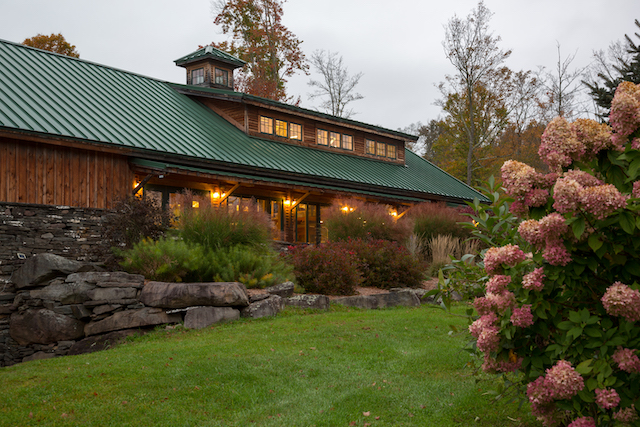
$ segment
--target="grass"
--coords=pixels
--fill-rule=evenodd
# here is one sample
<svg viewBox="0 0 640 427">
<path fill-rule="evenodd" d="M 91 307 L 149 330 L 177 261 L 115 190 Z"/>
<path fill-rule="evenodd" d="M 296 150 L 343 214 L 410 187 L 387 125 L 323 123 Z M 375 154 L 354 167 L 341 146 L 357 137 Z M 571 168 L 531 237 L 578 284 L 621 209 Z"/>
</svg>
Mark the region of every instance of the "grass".
<svg viewBox="0 0 640 427">
<path fill-rule="evenodd" d="M 464 329 L 466 320 L 427 306 L 417 308 L 401 308 L 366 311 L 340 307 L 324 314 L 288 309 L 275 318 L 239 321 L 202 330 L 161 329 L 104 352 L 30 362 L 0 369 L 0 426 L 56 425 L 111 426 L 474 426 L 539 426 L 525 408 L 503 401 L 495 403 L 483 395 L 485 384 L 476 384 L 467 365 L 472 359 L 462 348 L 467 337 L 448 333 L 450 324 Z"/>
</svg>

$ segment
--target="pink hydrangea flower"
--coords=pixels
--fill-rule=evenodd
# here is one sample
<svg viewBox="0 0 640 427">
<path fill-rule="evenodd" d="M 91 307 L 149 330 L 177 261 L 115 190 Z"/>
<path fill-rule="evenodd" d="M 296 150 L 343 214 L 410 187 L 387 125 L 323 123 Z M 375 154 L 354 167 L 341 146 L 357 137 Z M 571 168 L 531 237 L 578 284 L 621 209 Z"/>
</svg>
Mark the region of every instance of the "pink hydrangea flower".
<svg viewBox="0 0 640 427">
<path fill-rule="evenodd" d="M 540 232 L 546 241 L 556 240 L 560 240 L 562 236 L 568 232 L 569 228 L 564 217 L 559 214 L 554 212 L 544 217 L 539 221 L 540 227 Z"/>
<path fill-rule="evenodd" d="M 524 205 L 528 207 L 535 207 L 544 206 L 548 199 L 549 195 L 549 191 L 545 189 L 533 189 L 525 195 L 524 200 Z"/>
<path fill-rule="evenodd" d="M 564 266 L 568 264 L 571 260 L 571 256 L 562 242 L 563 241 L 554 241 L 549 243 L 548 243 L 542 255 L 549 264 L 559 266 Z"/>
<path fill-rule="evenodd" d="M 500 294 L 487 293 L 485 297 L 491 306 L 491 309 L 499 313 L 504 313 L 508 309 L 514 307 L 516 302 L 515 295 L 511 292 L 506 291 Z"/>
<path fill-rule="evenodd" d="M 611 140 L 611 129 L 608 125 L 589 119 L 577 119 L 573 124 L 578 141 L 584 145 L 585 149 L 585 157 L 592 158 L 600 151 L 614 147 Z"/>
<path fill-rule="evenodd" d="M 591 417 L 581 417 L 569 423 L 568 427 L 596 427 L 595 420 Z"/>
<path fill-rule="evenodd" d="M 484 263 L 486 271 L 490 274 L 497 274 L 501 272 L 503 263 L 509 267 L 513 267 L 526 259 L 524 252 L 516 245 L 508 244 L 501 247 L 490 247 L 485 254 Z"/>
<path fill-rule="evenodd" d="M 611 104 L 610 118 L 610 123 L 615 132 L 612 138 L 614 143 L 619 146 L 623 146 L 627 137 L 633 133 L 640 125 L 640 87 L 628 81 L 622 81 L 617 89 Z"/>
<path fill-rule="evenodd" d="M 537 405 L 545 405 L 553 401 L 554 397 L 553 390 L 548 387 L 545 383 L 545 376 L 540 376 L 534 381 L 528 384 L 527 389 L 527 395 L 530 403 Z"/>
<path fill-rule="evenodd" d="M 542 290 L 544 286 L 543 282 L 545 278 L 544 271 L 543 267 L 534 269 L 534 271 L 524 276 L 522 283 L 523 288 L 531 290 L 538 291 L 538 292 Z"/>
<path fill-rule="evenodd" d="M 578 140 L 576 132 L 573 126 L 562 117 L 555 117 L 549 124 L 543 133 L 538 153 L 541 159 L 553 170 L 570 165 L 574 159 L 576 160 L 581 158 L 585 151 L 584 145 Z"/>
<path fill-rule="evenodd" d="M 544 242 L 544 237 L 540 231 L 540 224 L 538 220 L 529 219 L 521 222 L 518 228 L 518 231 L 522 238 L 529 243 L 538 248 L 541 248 Z"/>
<path fill-rule="evenodd" d="M 586 211 L 592 214 L 598 219 L 602 219 L 617 210 L 626 206 L 628 196 L 620 193 L 614 185 L 609 184 L 590 187 L 586 187 L 581 190 L 580 194 L 581 204 Z"/>
<path fill-rule="evenodd" d="M 635 353 L 636 350 L 619 347 L 614 353 L 612 358 L 617 364 L 620 370 L 630 373 L 640 373 L 640 359 Z"/>
<path fill-rule="evenodd" d="M 621 316 L 630 322 L 634 322 L 640 319 L 640 291 L 629 288 L 628 286 L 620 282 L 616 282 L 608 288 L 601 300 L 605 309 L 609 315 L 616 316 Z"/>
<path fill-rule="evenodd" d="M 533 324 L 533 315 L 531 311 L 531 305 L 523 305 L 522 307 L 514 309 L 512 314 L 510 318 L 511 322 L 516 326 L 521 327 L 527 327 Z"/>
<path fill-rule="evenodd" d="M 595 389 L 596 399 L 596 404 L 605 410 L 617 407 L 621 399 L 615 389 Z"/>
<path fill-rule="evenodd" d="M 492 306 L 490 301 L 485 297 L 479 297 L 475 299 L 473 304 L 475 309 L 481 317 L 482 316 L 488 314 L 492 312 Z"/>
<path fill-rule="evenodd" d="M 639 198 L 640 196 L 640 181 L 637 181 L 633 183 L 632 197 L 637 198 Z"/>
<path fill-rule="evenodd" d="M 487 293 L 498 294 L 502 294 L 507 292 L 507 288 L 508 284 L 510 284 L 512 279 L 511 276 L 503 275 L 495 275 L 489 279 L 486 285 L 486 289 Z"/>
<path fill-rule="evenodd" d="M 613 415 L 614 419 L 622 423 L 632 423 L 638 419 L 638 415 L 634 405 L 632 404 L 631 406 L 620 410 Z"/>
<path fill-rule="evenodd" d="M 483 315 L 474 321 L 469 327 L 469 331 L 475 338 L 479 337 L 483 329 L 490 327 L 495 327 L 497 323 L 498 319 L 494 312 L 490 312 L 490 313 Z"/>
<path fill-rule="evenodd" d="M 483 328 L 477 339 L 477 348 L 481 351 L 485 353 L 489 353 L 498 350 L 500 341 L 499 330 L 496 326 L 492 326 Z"/>
<path fill-rule="evenodd" d="M 587 187 L 602 185 L 605 183 L 603 181 L 588 173 L 588 172 L 577 169 L 572 169 L 564 172 L 562 179 L 567 179 L 574 180 L 582 186 Z"/>
<path fill-rule="evenodd" d="M 561 213 L 565 213 L 577 210 L 581 199 L 580 195 L 583 187 L 574 179 L 564 177 L 557 180 L 553 192 L 554 203 L 553 205 L 554 209 Z"/>
<path fill-rule="evenodd" d="M 570 399 L 584 388 L 584 381 L 581 375 L 574 369 L 570 363 L 564 360 L 560 360 L 551 368 L 547 369 L 545 379 L 547 386 L 551 387 L 554 399 L 558 400 L 563 399 Z"/>
<path fill-rule="evenodd" d="M 532 166 L 513 160 L 507 160 L 501 168 L 501 174 L 503 181 L 503 186 L 509 195 L 515 198 L 521 196 L 523 196 L 531 190 L 538 179 L 537 176 L 538 174 Z"/>
</svg>

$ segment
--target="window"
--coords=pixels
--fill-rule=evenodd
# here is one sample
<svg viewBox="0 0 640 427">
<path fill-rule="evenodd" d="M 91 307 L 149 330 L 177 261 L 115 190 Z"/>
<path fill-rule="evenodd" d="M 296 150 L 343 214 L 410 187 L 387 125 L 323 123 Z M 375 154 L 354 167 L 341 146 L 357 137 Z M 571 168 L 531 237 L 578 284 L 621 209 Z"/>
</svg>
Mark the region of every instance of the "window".
<svg viewBox="0 0 640 427">
<path fill-rule="evenodd" d="M 290 123 L 289 130 L 289 138 L 291 139 L 302 140 L 302 126 L 298 124 L 292 123 Z"/>
<path fill-rule="evenodd" d="M 366 154 L 370 154 L 375 155 L 375 142 L 371 140 L 366 140 Z"/>
<path fill-rule="evenodd" d="M 395 159 L 396 157 L 396 146 L 394 145 L 389 144 L 388 146 L 387 144 L 387 157 L 390 158 Z"/>
<path fill-rule="evenodd" d="M 348 150 L 353 150 L 353 137 L 350 135 L 342 135 L 342 148 Z"/>
<path fill-rule="evenodd" d="M 340 134 L 335 132 L 330 132 L 329 145 L 332 147 L 336 148 L 340 148 L 341 147 L 340 140 Z"/>
<path fill-rule="evenodd" d="M 204 70 L 203 68 L 199 68 L 191 71 L 191 84 L 194 85 L 200 84 L 204 83 Z"/>
<path fill-rule="evenodd" d="M 260 132 L 263 133 L 269 134 L 273 134 L 273 119 L 267 117 L 261 116 L 260 119 Z"/>
<path fill-rule="evenodd" d="M 285 137 L 285 139 L 288 135 L 288 123 L 284 121 L 278 120 L 276 118 L 275 123 L 275 131 L 277 136 Z"/>
<path fill-rule="evenodd" d="M 386 148 L 384 143 L 376 142 L 376 155 L 379 156 L 385 156 L 386 152 L 385 148 Z"/>
<path fill-rule="evenodd" d="M 216 68 L 215 71 L 215 83 L 220 85 L 229 86 L 228 71 L 223 69 Z"/>
<path fill-rule="evenodd" d="M 328 145 L 328 132 L 324 130 L 318 130 L 317 133 L 317 144 L 322 145 Z"/>
</svg>

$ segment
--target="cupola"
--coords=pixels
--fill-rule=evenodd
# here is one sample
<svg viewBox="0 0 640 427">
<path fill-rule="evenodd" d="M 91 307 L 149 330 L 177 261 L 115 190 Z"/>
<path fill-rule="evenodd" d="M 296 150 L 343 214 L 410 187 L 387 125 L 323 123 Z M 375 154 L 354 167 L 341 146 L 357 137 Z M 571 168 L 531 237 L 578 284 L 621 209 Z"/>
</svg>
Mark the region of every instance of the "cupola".
<svg viewBox="0 0 640 427">
<path fill-rule="evenodd" d="M 233 71 L 237 68 L 244 66 L 245 62 L 237 58 L 210 45 L 198 49 L 194 52 L 174 61 L 176 65 L 185 68 L 187 72 L 186 84 L 191 85 L 233 90 L 234 85 L 233 76 Z"/>
</svg>

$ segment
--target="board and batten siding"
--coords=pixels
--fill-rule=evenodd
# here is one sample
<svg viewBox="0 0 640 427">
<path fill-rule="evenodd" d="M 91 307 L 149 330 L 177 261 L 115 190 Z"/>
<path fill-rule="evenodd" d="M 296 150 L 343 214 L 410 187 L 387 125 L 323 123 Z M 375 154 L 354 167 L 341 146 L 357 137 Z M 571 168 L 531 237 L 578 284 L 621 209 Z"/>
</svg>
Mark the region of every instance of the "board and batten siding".
<svg viewBox="0 0 640 427">
<path fill-rule="evenodd" d="M 130 168 L 126 157 L 115 154 L 9 139 L 0 137 L 0 201 L 16 203 L 26 203 L 109 209 L 114 207 L 115 202 L 125 197 L 132 189 L 134 175 Z"/>
</svg>

